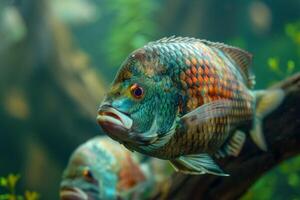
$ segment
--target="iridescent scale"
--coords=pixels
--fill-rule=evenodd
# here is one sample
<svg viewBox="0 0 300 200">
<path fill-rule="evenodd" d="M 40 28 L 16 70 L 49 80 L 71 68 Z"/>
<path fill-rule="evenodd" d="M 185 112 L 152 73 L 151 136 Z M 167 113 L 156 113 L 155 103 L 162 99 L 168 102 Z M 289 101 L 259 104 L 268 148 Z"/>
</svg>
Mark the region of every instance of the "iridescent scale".
<svg viewBox="0 0 300 200">
<path fill-rule="evenodd" d="M 187 129 L 177 132 L 167 145 L 157 153 L 162 154 L 169 154 L 171 157 L 186 154 L 205 152 L 215 152 L 224 142 L 238 125 L 243 122 L 248 121 L 252 118 L 254 106 L 254 99 L 247 85 L 247 80 L 239 67 L 231 58 L 218 48 L 210 47 L 200 40 L 189 38 L 169 38 L 154 42 L 149 44 L 143 48 L 146 52 L 153 60 L 158 59 L 160 67 L 163 66 L 167 69 L 168 74 L 179 89 L 183 98 L 181 103 L 179 104 L 178 115 L 182 116 L 204 104 L 214 101 L 221 100 L 231 100 L 231 110 L 229 115 L 213 118 L 206 123 L 200 124 L 196 127 L 187 127 Z"/>
</svg>

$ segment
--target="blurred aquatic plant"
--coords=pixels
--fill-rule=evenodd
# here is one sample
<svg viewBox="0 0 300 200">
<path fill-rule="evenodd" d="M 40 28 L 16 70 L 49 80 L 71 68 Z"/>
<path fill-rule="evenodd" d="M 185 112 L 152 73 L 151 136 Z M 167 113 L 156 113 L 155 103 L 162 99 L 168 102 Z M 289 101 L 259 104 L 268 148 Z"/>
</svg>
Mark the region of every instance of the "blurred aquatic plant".
<svg viewBox="0 0 300 200">
<path fill-rule="evenodd" d="M 21 40 L 25 37 L 26 33 L 26 28 L 24 22 L 21 17 L 19 12 L 14 6 L 8 5 L 10 6 L 1 6 L 0 9 L 0 36 L 1 40 L 0 47 L 0 52 L 8 46 Z"/>
<path fill-rule="evenodd" d="M 293 44 L 294 44 L 297 55 L 297 60 L 299 64 L 300 62 L 300 20 L 298 21 L 293 23 L 289 23 L 285 25 L 285 33 L 288 38 L 292 40 Z"/>
<path fill-rule="evenodd" d="M 277 57 L 270 57 L 267 62 L 269 70 L 270 70 L 282 79 L 287 77 L 294 73 L 295 71 L 295 61 L 291 60 L 287 60 L 286 63 L 281 63 L 279 58 Z M 282 66 L 284 67 L 279 67 Z"/>
<path fill-rule="evenodd" d="M 247 193 L 243 196 L 242 200 L 248 200 L 255 199 L 259 200 L 272 199 L 299 199 L 300 193 L 300 170 L 299 172 L 300 166 L 300 156 L 292 159 L 288 161 L 283 163 L 278 167 L 274 168 L 273 170 L 269 172 L 261 179 L 257 181 Z"/>
<path fill-rule="evenodd" d="M 298 49 L 300 49 L 300 21 L 293 23 L 288 23 L 285 27 L 285 31 L 286 35 L 292 39 L 295 43 L 296 44 L 298 45 Z M 298 52 L 299 53 L 300 55 L 300 52 Z"/>
<path fill-rule="evenodd" d="M 6 177 L 0 177 L 0 188 L 7 192 L 3 194 L 0 193 L 0 200 L 37 200 L 39 199 L 39 195 L 37 192 L 31 191 L 26 190 L 23 195 L 18 194 L 16 190 L 16 186 L 18 182 L 20 179 L 20 175 L 16 174 L 10 174 Z"/>
<path fill-rule="evenodd" d="M 52 0 L 54 1 L 50 1 L 52 10 L 54 12 L 54 16 L 56 16 L 62 21 L 67 24 L 75 26 L 93 22 L 97 20 L 98 19 L 100 15 L 99 8 L 92 0 L 63 0 L 65 1 L 57 0 Z"/>
<path fill-rule="evenodd" d="M 114 66 L 118 66 L 125 57 L 132 51 L 140 47 L 149 41 L 149 40 L 153 39 L 156 33 L 157 27 L 153 20 L 154 13 L 158 10 L 158 6 L 155 1 L 126 0 L 116 0 L 114 1 L 107 1 L 109 8 L 114 15 L 112 25 L 109 32 L 109 37 L 107 42 L 108 52 L 108 61 Z"/>
<path fill-rule="evenodd" d="M 283 57 L 285 56 L 275 56 L 268 58 L 267 63 L 268 69 L 278 78 L 273 80 L 275 81 L 285 78 L 300 70 L 300 67 L 298 66 L 300 62 L 300 21 L 298 22 L 292 23 L 288 23 L 285 27 L 285 35 L 288 39 L 292 41 L 292 49 L 289 49 L 289 51 L 295 51 L 296 53 L 296 57 L 292 55 L 288 56 L 289 57 L 287 60 L 286 55 L 284 59 Z"/>
<path fill-rule="evenodd" d="M 285 181 L 292 187 L 296 188 L 300 188 L 300 155 L 289 162 L 286 162 L 279 166 L 279 170 L 284 176 L 285 174 Z"/>
</svg>

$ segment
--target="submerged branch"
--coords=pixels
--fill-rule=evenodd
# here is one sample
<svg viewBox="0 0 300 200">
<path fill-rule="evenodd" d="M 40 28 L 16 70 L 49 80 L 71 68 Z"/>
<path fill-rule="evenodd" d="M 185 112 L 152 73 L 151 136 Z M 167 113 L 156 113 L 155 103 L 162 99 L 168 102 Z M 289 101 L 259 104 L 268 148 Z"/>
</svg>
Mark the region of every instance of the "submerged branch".
<svg viewBox="0 0 300 200">
<path fill-rule="evenodd" d="M 281 105 L 264 120 L 264 132 L 268 146 L 268 152 L 261 152 L 248 138 L 239 157 L 235 158 L 231 157 L 218 161 L 224 170 L 231 175 L 228 177 L 223 177 L 210 175 L 194 176 L 185 175 L 177 173 L 172 178 L 170 185 L 170 189 L 166 193 L 162 191 L 153 199 L 160 199 L 165 196 L 168 199 L 219 199 L 225 200 L 232 199 L 236 199 L 242 196 L 263 174 L 271 169 L 282 161 L 292 157 L 300 153 L 300 119 L 299 115 L 300 107 L 300 73 L 299 73 L 275 85 L 271 88 L 282 88 L 286 94 L 284 101 Z"/>
</svg>

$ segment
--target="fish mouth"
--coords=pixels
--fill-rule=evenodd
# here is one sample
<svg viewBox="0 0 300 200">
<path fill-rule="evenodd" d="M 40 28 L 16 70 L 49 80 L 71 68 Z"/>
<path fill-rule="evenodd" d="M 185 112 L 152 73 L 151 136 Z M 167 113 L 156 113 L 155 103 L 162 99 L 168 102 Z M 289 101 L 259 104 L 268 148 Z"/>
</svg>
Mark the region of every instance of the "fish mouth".
<svg viewBox="0 0 300 200">
<path fill-rule="evenodd" d="M 60 199 L 63 200 L 88 200 L 88 195 L 82 190 L 76 187 L 63 187 L 60 192 Z"/>
<path fill-rule="evenodd" d="M 116 109 L 109 105 L 102 105 L 98 111 L 97 121 L 100 126 L 108 133 L 113 137 L 117 137 L 118 138 L 122 137 L 126 134 L 124 133 L 129 133 L 131 129 L 133 124 L 133 120 L 126 114 Z"/>
</svg>

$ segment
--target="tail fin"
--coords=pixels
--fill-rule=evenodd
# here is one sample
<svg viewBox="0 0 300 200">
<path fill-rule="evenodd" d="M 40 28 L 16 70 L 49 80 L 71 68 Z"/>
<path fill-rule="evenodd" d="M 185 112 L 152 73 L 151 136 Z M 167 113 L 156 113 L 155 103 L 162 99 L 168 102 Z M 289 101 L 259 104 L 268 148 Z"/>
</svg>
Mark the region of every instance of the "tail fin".
<svg viewBox="0 0 300 200">
<path fill-rule="evenodd" d="M 261 150 L 267 151 L 267 146 L 264 137 L 262 129 L 262 119 L 269 114 L 279 106 L 283 100 L 285 95 L 283 90 L 281 89 L 270 89 L 272 90 L 256 91 L 255 90 L 256 106 L 255 115 L 254 117 L 252 130 L 250 131 L 250 135 L 252 139 Z"/>
</svg>

